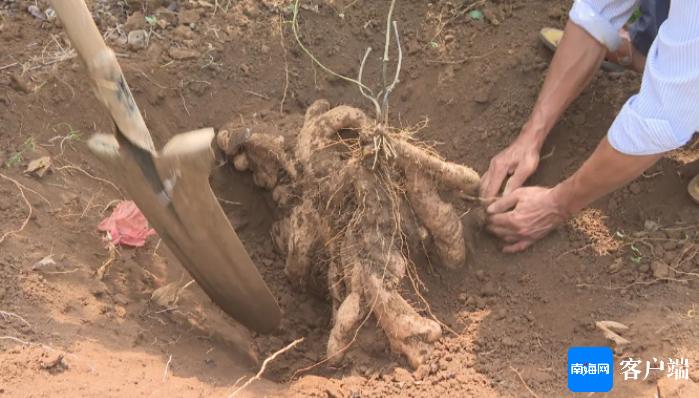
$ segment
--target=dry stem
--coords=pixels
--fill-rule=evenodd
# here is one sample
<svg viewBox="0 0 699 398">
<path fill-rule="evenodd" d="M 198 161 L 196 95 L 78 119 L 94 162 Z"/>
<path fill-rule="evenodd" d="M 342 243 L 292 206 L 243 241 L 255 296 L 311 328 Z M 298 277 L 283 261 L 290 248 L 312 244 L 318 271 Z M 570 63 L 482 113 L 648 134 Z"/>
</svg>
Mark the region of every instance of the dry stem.
<svg viewBox="0 0 699 398">
<path fill-rule="evenodd" d="M 535 398 L 539 398 L 539 397 L 528 385 L 523 378 L 519 371 L 512 366 L 510 366 L 510 369 L 514 372 L 530 394 Z"/>
<path fill-rule="evenodd" d="M 305 339 L 303 337 L 294 341 L 288 345 L 274 353 L 263 361 L 263 363 L 260 369 L 257 374 L 248 380 L 229 395 L 228 398 L 234 398 L 238 393 L 246 388 L 256 380 L 259 380 L 266 369 L 267 365 L 272 361 L 282 354 L 288 351 L 300 343 Z"/>
<path fill-rule="evenodd" d="M 19 233 L 24 230 L 32 216 L 33 212 L 33 208 L 31 204 L 25 195 L 24 190 L 25 186 L 20 183 L 16 180 L 9 177 L 1 173 L 0 174 L 0 178 L 2 178 L 13 183 L 17 188 L 20 192 L 22 198 L 28 208 L 28 212 L 26 217 L 19 228 L 11 231 L 5 232 L 0 238 L 0 244 L 4 242 L 8 237 Z"/>
</svg>

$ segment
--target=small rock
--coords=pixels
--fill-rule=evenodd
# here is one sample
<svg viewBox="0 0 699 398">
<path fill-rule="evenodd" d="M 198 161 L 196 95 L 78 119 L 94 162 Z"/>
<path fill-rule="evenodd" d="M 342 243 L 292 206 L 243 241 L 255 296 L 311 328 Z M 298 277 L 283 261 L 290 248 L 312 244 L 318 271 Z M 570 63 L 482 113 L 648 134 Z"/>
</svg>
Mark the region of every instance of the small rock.
<svg viewBox="0 0 699 398">
<path fill-rule="evenodd" d="M 609 267 L 608 270 L 609 273 L 612 274 L 619 272 L 623 267 L 624 263 L 622 258 L 616 258 Z"/>
<path fill-rule="evenodd" d="M 40 8 L 33 4 L 29 6 L 28 6 L 27 10 L 30 14 L 36 18 L 41 20 L 45 20 L 46 18 L 45 14 L 40 10 Z"/>
<path fill-rule="evenodd" d="M 484 86 L 476 90 L 474 94 L 473 99 L 476 103 L 481 104 L 485 104 L 489 102 L 490 100 L 490 87 Z"/>
<path fill-rule="evenodd" d="M 194 24 L 198 22 L 201 18 L 199 10 L 193 9 L 189 10 L 184 10 L 178 13 L 178 20 L 180 24 Z"/>
<path fill-rule="evenodd" d="M 263 44 L 260 48 L 261 53 L 264 54 L 268 54 L 270 51 L 271 50 L 269 46 Z"/>
<path fill-rule="evenodd" d="M 557 4 L 550 8 L 548 13 L 548 17 L 552 19 L 560 19 L 563 15 L 564 14 L 562 8 Z"/>
<path fill-rule="evenodd" d="M 670 271 L 668 265 L 662 262 L 658 261 L 653 261 L 651 265 L 651 268 L 653 272 L 653 276 L 656 278 L 660 279 L 669 277 L 670 273 Z"/>
<path fill-rule="evenodd" d="M 42 369 L 48 370 L 52 374 L 61 372 L 68 368 L 67 364 L 63 361 L 64 357 L 62 354 L 55 352 L 48 355 L 41 359 L 39 364 Z"/>
<path fill-rule="evenodd" d="M 122 306 L 118 305 L 116 305 L 114 309 L 116 315 L 120 318 L 125 318 L 125 317 L 127 313 L 126 309 Z"/>
<path fill-rule="evenodd" d="M 243 10 L 242 10 L 244 15 L 252 19 L 258 18 L 259 14 L 259 10 L 256 5 L 257 2 L 251 1 L 247 2 L 243 5 Z"/>
<path fill-rule="evenodd" d="M 481 288 L 481 296 L 486 297 L 494 296 L 497 295 L 497 289 L 494 284 L 490 281 L 485 283 L 484 283 L 482 287 Z"/>
<path fill-rule="evenodd" d="M 404 383 L 409 383 L 413 381 L 413 378 L 411 373 L 407 370 L 403 368 L 396 368 L 393 375 L 393 379 L 395 382 Z"/>
<path fill-rule="evenodd" d="M 650 270 L 650 266 L 646 263 L 644 263 L 640 265 L 639 264 L 638 271 L 641 273 L 646 273 Z"/>
<path fill-rule="evenodd" d="M 463 304 L 465 304 L 466 303 L 468 299 L 468 295 L 465 293 L 460 293 L 458 296 L 458 300 Z"/>
<path fill-rule="evenodd" d="M 483 270 L 477 270 L 475 273 L 476 276 L 478 280 L 482 282 L 486 280 L 488 278 Z"/>
<path fill-rule="evenodd" d="M 127 42 L 130 49 L 135 50 L 145 49 L 148 45 L 148 34 L 145 30 L 139 29 L 141 30 L 134 30 L 129 32 Z"/>
<path fill-rule="evenodd" d="M 140 11 L 136 11 L 129 16 L 124 24 L 124 30 L 129 31 L 136 30 L 145 29 L 147 23 L 145 19 L 145 15 Z"/>
<path fill-rule="evenodd" d="M 517 344 L 516 343 L 511 337 L 507 336 L 504 336 L 501 341 L 504 346 L 509 347 L 513 347 Z"/>
<path fill-rule="evenodd" d="M 33 91 L 29 84 L 23 77 L 18 74 L 10 74 L 10 87 L 14 89 L 15 91 L 27 94 L 31 93 Z"/>
<path fill-rule="evenodd" d="M 644 229 L 651 232 L 656 231 L 660 228 L 660 226 L 657 222 L 650 220 L 645 220 L 644 225 Z"/>
<path fill-rule="evenodd" d="M 121 293 L 118 293 L 113 296 L 113 298 L 114 302 L 120 305 L 125 306 L 129 304 L 129 300 L 125 295 Z"/>
<path fill-rule="evenodd" d="M 431 364 L 430 365 L 430 374 L 435 374 L 439 371 L 439 367 L 438 363 L 434 362 Z"/>
<path fill-rule="evenodd" d="M 507 315 L 507 311 L 503 308 L 501 308 L 494 313 L 494 319 L 496 320 L 500 320 L 505 319 Z"/>
<path fill-rule="evenodd" d="M 188 26 L 184 25 L 179 25 L 172 31 L 173 35 L 181 39 L 192 39 L 194 35 L 194 32 Z"/>
<path fill-rule="evenodd" d="M 424 365 L 420 365 L 414 372 L 413 375 L 414 379 L 418 381 L 422 381 L 425 377 L 429 375 L 430 371 L 430 367 L 428 365 L 422 364 Z"/>
<path fill-rule="evenodd" d="M 491 8 L 486 8 L 483 12 L 484 15 L 486 20 L 491 24 L 495 26 L 497 26 L 501 24 L 500 18 L 495 10 Z"/>
<path fill-rule="evenodd" d="M 170 47 L 168 53 L 170 57 L 176 60 L 183 60 L 196 58 L 200 56 L 200 54 L 197 50 L 182 48 L 174 47 Z"/>
</svg>

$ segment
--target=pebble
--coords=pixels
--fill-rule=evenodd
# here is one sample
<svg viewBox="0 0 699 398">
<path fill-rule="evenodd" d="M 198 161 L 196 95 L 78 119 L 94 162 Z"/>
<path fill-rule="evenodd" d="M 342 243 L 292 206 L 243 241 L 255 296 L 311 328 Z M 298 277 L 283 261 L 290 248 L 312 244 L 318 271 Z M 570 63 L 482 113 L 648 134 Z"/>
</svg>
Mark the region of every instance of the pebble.
<svg viewBox="0 0 699 398">
<path fill-rule="evenodd" d="M 191 10 L 184 10 L 178 13 L 178 20 L 180 24 L 194 24 L 198 22 L 201 18 L 201 16 L 198 10 L 193 9 Z"/>
<path fill-rule="evenodd" d="M 134 30 L 129 32 L 127 42 L 130 49 L 135 50 L 145 49 L 148 45 L 148 33 L 144 30 L 140 29 L 138 30 Z"/>
<path fill-rule="evenodd" d="M 638 271 L 642 273 L 646 273 L 650 270 L 650 266 L 646 263 L 643 263 L 645 264 L 641 264 L 638 268 Z"/>
<path fill-rule="evenodd" d="M 482 270 L 477 270 L 475 273 L 476 276 L 479 281 L 485 281 L 487 278 L 485 272 Z"/>
<path fill-rule="evenodd" d="M 393 380 L 396 382 L 409 383 L 413 381 L 413 377 L 411 373 L 407 370 L 403 368 L 395 368 L 393 376 Z"/>
<path fill-rule="evenodd" d="M 141 11 L 136 11 L 129 16 L 124 24 L 124 28 L 126 31 L 130 31 L 134 30 L 143 29 L 146 27 L 146 23 L 145 16 Z"/>
<path fill-rule="evenodd" d="M 666 278 L 669 276 L 670 272 L 668 265 L 662 262 L 658 261 L 653 261 L 651 265 L 651 268 L 653 272 L 653 276 L 660 279 L 662 278 Z"/>
<path fill-rule="evenodd" d="M 116 315 L 120 318 L 125 318 L 127 312 L 125 308 L 119 305 L 118 305 L 114 307 Z"/>
<path fill-rule="evenodd" d="M 192 39 L 194 35 L 193 31 L 188 26 L 184 25 L 179 25 L 172 31 L 173 35 L 179 38 L 184 39 Z"/>
<path fill-rule="evenodd" d="M 414 379 L 418 381 L 422 381 L 430 372 L 430 367 L 424 364 L 418 367 L 413 374 Z"/>
</svg>

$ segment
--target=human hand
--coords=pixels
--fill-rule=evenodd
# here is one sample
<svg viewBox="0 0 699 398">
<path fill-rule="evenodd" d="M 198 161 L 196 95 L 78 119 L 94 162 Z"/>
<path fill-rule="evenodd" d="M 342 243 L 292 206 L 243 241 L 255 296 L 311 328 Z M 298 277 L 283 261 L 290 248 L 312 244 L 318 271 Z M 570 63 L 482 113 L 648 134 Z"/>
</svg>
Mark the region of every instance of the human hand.
<svg viewBox="0 0 699 398">
<path fill-rule="evenodd" d="M 497 200 L 488 207 L 487 229 L 492 233 L 506 242 L 508 244 L 502 250 L 507 253 L 514 253 L 524 250 L 546 235 L 552 230 L 566 221 L 571 215 L 564 204 L 555 188 L 531 187 L 517 189 Z"/>
<path fill-rule="evenodd" d="M 480 190 L 480 196 L 487 201 L 494 200 L 508 175 L 509 177 L 503 191 L 503 196 L 507 196 L 513 191 L 521 187 L 524 183 L 534 172 L 538 166 L 540 158 L 539 154 L 540 150 L 540 145 L 538 141 L 526 135 L 520 135 L 511 145 L 492 158 L 488 170 L 482 175 Z"/>
</svg>

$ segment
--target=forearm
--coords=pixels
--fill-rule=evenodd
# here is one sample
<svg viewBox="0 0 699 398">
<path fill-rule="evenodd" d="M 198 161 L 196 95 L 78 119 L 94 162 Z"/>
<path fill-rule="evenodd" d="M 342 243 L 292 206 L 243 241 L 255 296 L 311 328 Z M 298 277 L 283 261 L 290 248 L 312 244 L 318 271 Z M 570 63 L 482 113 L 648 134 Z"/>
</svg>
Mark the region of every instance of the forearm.
<svg viewBox="0 0 699 398">
<path fill-rule="evenodd" d="M 568 22 L 562 39 L 554 56 L 543 86 L 530 117 L 522 131 L 522 138 L 534 141 L 540 148 L 548 134 L 566 109 L 580 94 L 589 83 L 592 77 L 599 67 L 606 53 L 606 48 L 583 29 L 572 22 Z"/>
<path fill-rule="evenodd" d="M 662 154 L 639 156 L 626 155 L 614 149 L 605 137 L 593 153 L 584 163 L 577 172 L 554 188 L 554 193 L 557 197 L 558 201 L 566 212 L 571 215 L 576 213 L 597 199 L 628 183 L 640 175 L 662 157 Z"/>
</svg>

